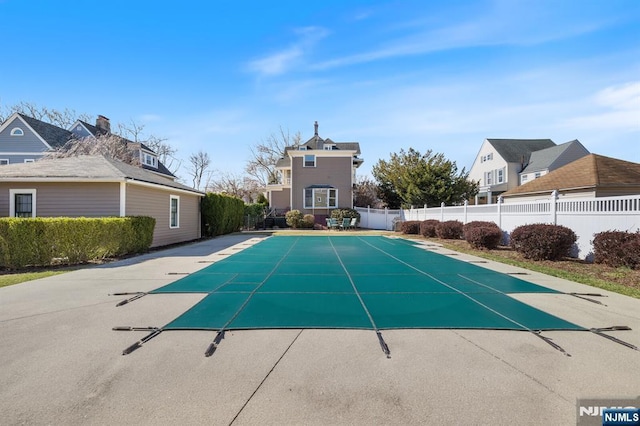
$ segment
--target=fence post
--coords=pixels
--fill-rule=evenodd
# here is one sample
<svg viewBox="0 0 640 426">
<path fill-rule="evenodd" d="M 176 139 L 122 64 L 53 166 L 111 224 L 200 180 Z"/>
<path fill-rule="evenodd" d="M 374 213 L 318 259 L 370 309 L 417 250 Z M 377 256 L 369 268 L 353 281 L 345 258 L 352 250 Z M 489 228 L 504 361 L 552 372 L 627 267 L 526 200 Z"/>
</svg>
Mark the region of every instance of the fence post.
<svg viewBox="0 0 640 426">
<path fill-rule="evenodd" d="M 554 225 L 557 225 L 557 206 L 558 192 L 557 190 L 553 190 L 551 194 L 550 204 L 551 204 L 550 208 L 552 217 L 552 221 Z"/>
<path fill-rule="evenodd" d="M 369 228 L 370 218 L 371 214 L 370 209 L 371 211 L 370 205 L 368 205 L 367 208 L 367 224 L 366 228 Z"/>
<path fill-rule="evenodd" d="M 468 200 L 465 200 L 464 203 L 464 224 L 468 223 L 467 222 L 467 214 Z"/>
<path fill-rule="evenodd" d="M 502 229 L 501 220 L 502 222 L 502 213 L 501 208 L 503 201 L 503 197 L 501 196 L 499 196 L 497 202 L 497 208 L 498 222 L 497 224 L 500 229 Z"/>
<path fill-rule="evenodd" d="M 441 202 L 441 222 L 444 222 L 444 211 L 445 203 L 443 202 Z"/>
</svg>

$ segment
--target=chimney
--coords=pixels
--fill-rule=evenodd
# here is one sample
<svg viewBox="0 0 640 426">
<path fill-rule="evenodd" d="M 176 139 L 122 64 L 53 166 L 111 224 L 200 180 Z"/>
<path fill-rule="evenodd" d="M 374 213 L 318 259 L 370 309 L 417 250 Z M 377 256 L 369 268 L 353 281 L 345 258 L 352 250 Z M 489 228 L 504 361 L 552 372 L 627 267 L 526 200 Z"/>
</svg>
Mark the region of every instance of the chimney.
<svg viewBox="0 0 640 426">
<path fill-rule="evenodd" d="M 102 115 L 98 115 L 97 119 L 96 120 L 96 127 L 101 133 L 106 134 L 110 134 L 110 120 L 106 117 Z"/>
<path fill-rule="evenodd" d="M 319 122 L 315 121 L 314 128 L 314 136 L 318 137 L 318 123 Z"/>
</svg>

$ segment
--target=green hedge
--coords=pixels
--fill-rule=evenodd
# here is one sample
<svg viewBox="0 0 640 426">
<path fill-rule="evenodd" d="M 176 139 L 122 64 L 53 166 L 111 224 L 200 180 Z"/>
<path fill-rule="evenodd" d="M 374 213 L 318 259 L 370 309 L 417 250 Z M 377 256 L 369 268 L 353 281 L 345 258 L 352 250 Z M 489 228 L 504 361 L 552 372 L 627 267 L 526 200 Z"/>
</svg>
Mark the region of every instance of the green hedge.
<svg viewBox="0 0 640 426">
<path fill-rule="evenodd" d="M 55 264 L 78 264 L 107 257 L 147 251 L 152 243 L 155 219 L 150 217 L 135 216 L 137 217 L 78 218 L 0 218 L 0 267 L 14 269 L 30 266 L 47 266 Z"/>
<path fill-rule="evenodd" d="M 226 234 L 240 230 L 243 224 L 244 209 L 245 204 L 241 199 L 223 194 L 207 193 L 203 199 L 201 207 L 202 217 L 202 227 L 204 236 L 209 237 Z"/>
</svg>

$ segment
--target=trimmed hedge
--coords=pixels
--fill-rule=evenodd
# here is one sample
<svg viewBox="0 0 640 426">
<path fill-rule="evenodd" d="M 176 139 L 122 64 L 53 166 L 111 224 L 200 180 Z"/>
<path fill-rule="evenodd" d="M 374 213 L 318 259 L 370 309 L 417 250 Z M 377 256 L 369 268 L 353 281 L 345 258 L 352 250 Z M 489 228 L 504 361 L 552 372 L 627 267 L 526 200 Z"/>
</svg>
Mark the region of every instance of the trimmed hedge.
<svg viewBox="0 0 640 426">
<path fill-rule="evenodd" d="M 421 221 L 420 225 L 419 232 L 423 237 L 430 238 L 436 237 L 436 226 L 441 222 L 434 219 L 429 220 Z"/>
<path fill-rule="evenodd" d="M 79 264 L 108 257 L 147 251 L 152 243 L 155 219 L 150 217 L 135 216 L 121 218 L 117 217 L 101 218 L 0 218 L 0 266 L 11 269 L 16 269 L 28 266 L 47 266 L 57 264 Z"/>
<path fill-rule="evenodd" d="M 513 230 L 510 237 L 510 246 L 516 251 L 520 253 L 526 258 L 536 260 L 557 260 L 570 255 L 570 251 L 577 239 L 576 234 L 569 228 L 560 225 L 542 224 L 532 224 L 518 227 Z"/>
<path fill-rule="evenodd" d="M 244 206 L 244 202 L 238 198 L 223 194 L 207 193 L 202 200 L 201 208 L 202 218 L 202 228 L 204 236 L 209 237 L 226 234 L 240 230 L 243 224 Z"/>
<path fill-rule="evenodd" d="M 300 210 L 295 209 L 293 210 L 289 210 L 285 215 L 287 225 L 295 229 L 299 228 L 303 226 L 303 222 L 304 216 Z"/>
<path fill-rule="evenodd" d="M 420 228 L 420 221 L 405 221 L 401 223 L 401 232 L 404 234 L 419 234 Z"/>
<path fill-rule="evenodd" d="M 594 254 L 594 262 L 603 264 L 614 267 L 627 267 L 633 269 L 640 269 L 640 231 L 634 233 L 619 231 L 606 231 L 595 234 L 593 242 Z"/>
<path fill-rule="evenodd" d="M 463 225 L 463 231 L 464 239 L 473 247 L 479 249 L 496 249 L 502 240 L 502 232 L 496 223 L 484 221 L 473 221 Z"/>
<path fill-rule="evenodd" d="M 461 239 L 463 235 L 463 223 L 459 221 L 455 220 L 441 222 L 436 225 L 436 234 L 438 238 L 445 239 Z"/>
</svg>

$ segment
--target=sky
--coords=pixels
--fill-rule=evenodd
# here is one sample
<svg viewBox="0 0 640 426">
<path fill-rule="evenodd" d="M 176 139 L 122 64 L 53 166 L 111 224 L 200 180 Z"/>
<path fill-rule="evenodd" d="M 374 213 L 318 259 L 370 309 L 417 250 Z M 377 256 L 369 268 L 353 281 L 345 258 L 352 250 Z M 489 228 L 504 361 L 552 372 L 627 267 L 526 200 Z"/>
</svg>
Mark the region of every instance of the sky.
<svg viewBox="0 0 640 426">
<path fill-rule="evenodd" d="M 300 131 L 304 142 L 312 136 L 314 122 L 318 120 L 320 136 L 339 142 L 359 141 L 364 161 L 358 175 L 369 176 L 373 165 L 404 148 L 443 154 L 468 172 L 485 138 L 549 138 L 558 144 L 578 139 L 590 152 L 640 163 L 640 0 L 511 0 L 443 1 L 418 0 L 358 1 L 169 1 L 126 0 L 92 1 L 0 0 L 0 38 L 3 42 L 0 60 L 0 107 L 29 102 L 55 109 L 70 109 L 93 116 L 104 115 L 114 123 L 143 123 L 145 132 L 168 140 L 183 161 L 179 175 L 187 182 L 188 156 L 202 150 L 211 156 L 211 168 L 218 173 L 242 174 L 252 147 L 283 129 L 293 134 Z"/>
</svg>

